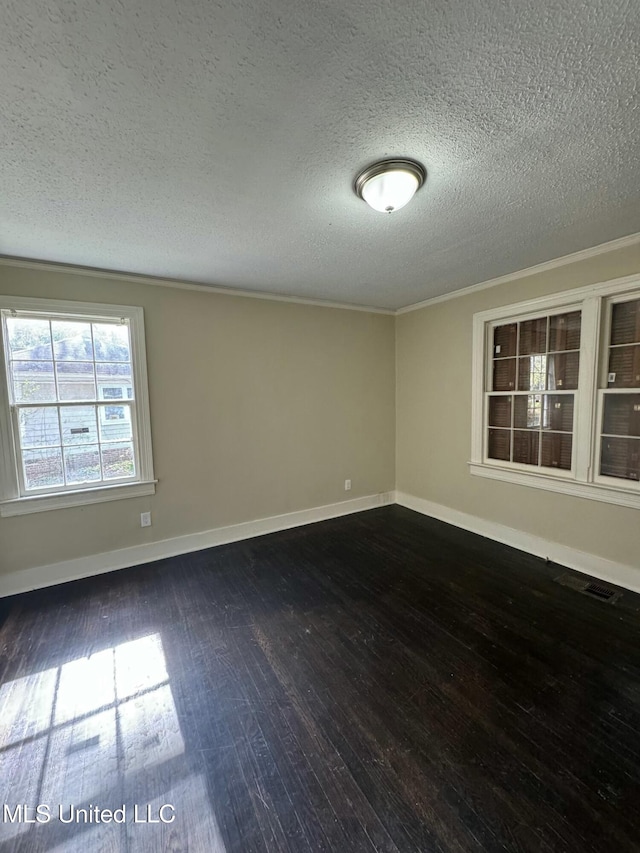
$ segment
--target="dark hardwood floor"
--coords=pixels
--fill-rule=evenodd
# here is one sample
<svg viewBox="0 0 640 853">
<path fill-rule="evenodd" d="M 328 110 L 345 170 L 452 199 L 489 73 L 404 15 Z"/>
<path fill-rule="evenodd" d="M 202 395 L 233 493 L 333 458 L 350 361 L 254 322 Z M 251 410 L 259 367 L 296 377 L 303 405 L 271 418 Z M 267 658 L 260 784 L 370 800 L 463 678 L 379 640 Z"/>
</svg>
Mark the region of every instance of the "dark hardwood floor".
<svg viewBox="0 0 640 853">
<path fill-rule="evenodd" d="M 5 810 L 0 829 L 0 851 L 193 851 L 197 853 L 417 851 L 535 851 L 618 853 L 640 850 L 640 597 L 626 591 L 614 607 L 554 583 L 561 568 L 398 507 L 392 506 L 15 597 L 0 632 L 0 786 Z M 123 823 L 107 823 L 104 811 L 124 807 Z"/>
</svg>

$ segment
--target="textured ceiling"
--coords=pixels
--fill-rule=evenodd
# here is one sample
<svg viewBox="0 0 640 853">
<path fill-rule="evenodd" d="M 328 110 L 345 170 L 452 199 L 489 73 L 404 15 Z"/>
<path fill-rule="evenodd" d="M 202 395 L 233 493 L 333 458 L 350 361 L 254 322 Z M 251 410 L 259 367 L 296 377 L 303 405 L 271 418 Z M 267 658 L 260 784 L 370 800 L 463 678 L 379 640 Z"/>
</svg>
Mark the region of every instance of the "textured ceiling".
<svg viewBox="0 0 640 853">
<path fill-rule="evenodd" d="M 287 0 L 4 0 L 0 12 L 0 166 L 0 253 L 262 291 L 396 308 L 640 230 L 640 126 L 638 109 L 640 28 L 637 0 Z M 425 163 L 429 178 L 410 206 L 388 217 L 370 210 L 350 189 L 355 174 L 373 159 L 392 155 L 413 157 Z"/>
</svg>

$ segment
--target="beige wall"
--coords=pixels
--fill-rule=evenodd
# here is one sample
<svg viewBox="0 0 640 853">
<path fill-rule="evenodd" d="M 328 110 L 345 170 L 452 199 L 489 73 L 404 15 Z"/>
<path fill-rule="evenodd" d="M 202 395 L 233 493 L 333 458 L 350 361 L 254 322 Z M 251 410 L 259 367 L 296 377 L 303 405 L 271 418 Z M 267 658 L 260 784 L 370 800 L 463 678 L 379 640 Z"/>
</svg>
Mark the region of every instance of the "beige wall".
<svg viewBox="0 0 640 853">
<path fill-rule="evenodd" d="M 393 489 L 627 565 L 637 565 L 638 511 L 470 476 L 467 465 L 470 449 L 472 316 L 474 312 L 640 271 L 640 244 L 398 316 L 385 315 L 214 294 L 56 272 L 0 266 L 0 294 L 141 305 L 145 310 L 155 469 L 159 482 L 156 495 L 0 520 L 0 576 L 10 572 L 387 491 Z M 139 528 L 139 513 L 153 512 L 153 528 Z M 353 480 L 353 491 L 344 493 L 344 478 Z"/>
<path fill-rule="evenodd" d="M 394 316 L 214 294 L 56 272 L 0 266 L 0 294 L 140 305 L 145 311 L 155 473 L 159 480 L 156 495 L 0 519 L 0 576 L 19 570 L 387 491 L 394 488 L 395 397 Z M 138 515 L 151 509 L 154 526 L 141 530 Z M 344 479 L 352 479 L 352 492 L 344 492 Z"/>
<path fill-rule="evenodd" d="M 433 305 L 397 317 L 397 429 L 396 483 L 399 491 L 627 565 L 638 566 L 639 511 L 469 475 L 467 463 L 470 457 L 471 429 L 472 319 L 475 312 L 609 279 L 640 272 L 640 245 L 631 247 Z"/>
</svg>

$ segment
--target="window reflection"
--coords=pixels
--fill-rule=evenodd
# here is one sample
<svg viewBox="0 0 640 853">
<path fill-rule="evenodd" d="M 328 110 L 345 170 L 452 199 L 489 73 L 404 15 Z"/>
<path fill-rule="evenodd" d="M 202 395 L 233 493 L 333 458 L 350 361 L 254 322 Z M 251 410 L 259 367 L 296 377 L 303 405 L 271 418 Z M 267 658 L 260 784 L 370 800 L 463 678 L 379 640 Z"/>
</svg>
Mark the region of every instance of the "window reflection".
<svg viewBox="0 0 640 853">
<path fill-rule="evenodd" d="M 518 390 L 525 391 L 544 391 L 547 386 L 547 369 L 548 357 L 545 355 L 534 355 L 524 358 L 519 358 Z"/>
<path fill-rule="evenodd" d="M 115 697 L 113 671 L 113 649 L 108 649 L 90 657 L 74 660 L 62 666 L 59 675 L 59 683 L 54 712 L 54 723 L 59 724 L 76 718 L 113 703 Z"/>
<path fill-rule="evenodd" d="M 0 787 L 3 803 L 50 804 L 73 804 L 78 807 L 98 800 L 100 792 L 114 792 L 130 776 L 182 755 L 185 747 L 169 682 L 164 652 L 159 634 L 152 634 L 5 684 L 0 689 L 2 728 L 0 744 Z M 0 826 L 0 842 L 30 830 L 34 824 L 2 822 Z M 56 811 L 54 817 L 41 831 L 58 822 Z"/>
</svg>

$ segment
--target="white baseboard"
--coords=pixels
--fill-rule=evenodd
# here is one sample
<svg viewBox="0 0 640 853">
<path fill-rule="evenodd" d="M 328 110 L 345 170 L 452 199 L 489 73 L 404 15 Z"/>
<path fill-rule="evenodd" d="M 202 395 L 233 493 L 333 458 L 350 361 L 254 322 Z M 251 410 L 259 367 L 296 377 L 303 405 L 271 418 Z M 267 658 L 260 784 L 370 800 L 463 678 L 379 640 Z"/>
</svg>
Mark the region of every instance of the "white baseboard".
<svg viewBox="0 0 640 853">
<path fill-rule="evenodd" d="M 435 503 L 398 491 L 395 495 L 395 502 L 402 506 L 450 524 L 510 546 L 517 549 L 600 579 L 635 592 L 640 592 L 640 570 L 632 566 L 619 563 L 548 540 Z"/>
<path fill-rule="evenodd" d="M 395 503 L 423 514 L 559 564 L 636 592 L 640 592 L 640 570 L 632 566 L 619 563 L 557 543 L 429 501 L 401 492 L 387 492 L 346 501 L 205 531 L 14 572 L 0 578 L 0 597 L 12 595 L 212 547 Z"/>
<path fill-rule="evenodd" d="M 158 560 L 316 522 L 354 513 L 393 503 L 395 493 L 387 492 L 332 504 L 209 530 L 201 532 L 134 546 L 15 572 L 0 578 L 0 597 L 12 595 Z"/>
</svg>

